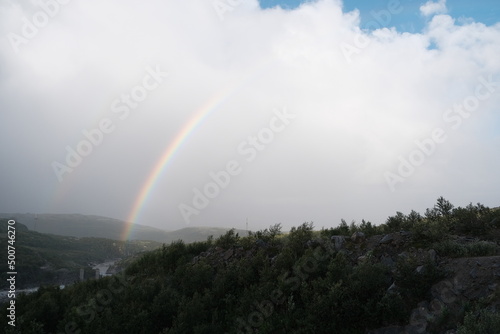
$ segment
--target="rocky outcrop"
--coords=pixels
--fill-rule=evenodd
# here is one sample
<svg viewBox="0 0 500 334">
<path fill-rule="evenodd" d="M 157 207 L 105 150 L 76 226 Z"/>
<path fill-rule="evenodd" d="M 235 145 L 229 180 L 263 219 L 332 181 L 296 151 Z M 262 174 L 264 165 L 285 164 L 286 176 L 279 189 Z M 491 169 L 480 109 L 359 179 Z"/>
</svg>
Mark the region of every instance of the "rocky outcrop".
<svg viewBox="0 0 500 334">
<path fill-rule="evenodd" d="M 385 234 L 379 242 L 381 244 L 387 244 L 391 243 L 394 239 L 394 238 L 393 234 L 387 234 L 386 236 Z"/>
<path fill-rule="evenodd" d="M 406 326 L 391 326 L 369 331 L 368 334 L 430 334 L 429 328 L 432 323 L 438 321 L 445 311 L 454 314 L 459 314 L 464 311 L 464 306 L 470 303 L 479 301 L 480 299 L 489 301 L 489 307 L 493 309 L 500 309 L 500 256 L 494 256 L 490 257 L 485 257 L 450 259 L 443 259 L 438 265 L 453 275 L 433 285 L 430 292 L 431 296 L 430 300 L 421 302 L 412 311 Z M 456 333 L 456 329 L 450 329 L 443 333 L 450 334 Z M 397 287 L 393 284 L 388 291 L 392 292 L 397 291 Z M 431 258 L 436 251 L 430 250 L 428 252 Z"/>
<path fill-rule="evenodd" d="M 425 274 L 426 268 L 425 264 L 430 262 L 448 274 L 446 278 L 433 285 L 428 294 L 430 298 L 419 302 L 411 312 L 406 323 L 372 330 L 366 332 L 372 334 L 425 334 L 436 333 L 435 326 L 446 314 L 463 314 L 465 305 L 482 300 L 488 300 L 489 308 L 500 309 L 500 256 L 460 258 L 447 258 L 442 256 L 434 249 L 415 248 L 412 243 L 412 235 L 408 232 L 403 231 L 389 234 L 368 237 L 360 232 L 356 232 L 350 237 L 335 235 L 328 239 L 314 238 L 304 243 L 304 247 L 313 248 L 330 243 L 330 248 L 343 253 L 352 264 L 357 265 L 367 262 L 380 263 L 388 267 L 394 275 L 397 271 L 397 263 L 401 260 L 411 260 L 414 265 L 415 276 Z M 213 247 L 193 259 L 193 264 L 202 260 L 214 265 L 226 265 L 230 262 L 243 257 L 250 257 L 255 255 L 262 249 L 267 249 L 271 246 L 259 238 L 250 249 L 238 246 L 234 246 L 228 249 Z M 392 285 L 389 280 L 387 294 L 398 294 L 400 290 L 392 274 Z M 451 334 L 456 333 L 456 328 L 448 328 L 442 333 Z M 276 256 L 268 258 L 272 266 L 276 261 Z M 463 242 L 472 242 L 464 238 Z"/>
<path fill-rule="evenodd" d="M 346 241 L 344 236 L 332 236 L 331 239 L 332 243 L 333 243 L 336 250 L 339 251 L 344 248 L 345 241 Z"/>
<path fill-rule="evenodd" d="M 357 231 L 359 232 L 354 232 L 351 237 L 351 240 L 355 243 L 360 243 L 365 241 L 366 239 L 365 233 Z"/>
</svg>

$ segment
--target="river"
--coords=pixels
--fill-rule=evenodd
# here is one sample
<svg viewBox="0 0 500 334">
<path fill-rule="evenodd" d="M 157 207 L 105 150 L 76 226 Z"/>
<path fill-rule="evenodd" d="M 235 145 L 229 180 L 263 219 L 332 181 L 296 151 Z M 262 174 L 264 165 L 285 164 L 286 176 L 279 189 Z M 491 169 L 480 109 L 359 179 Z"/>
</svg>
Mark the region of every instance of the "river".
<svg viewBox="0 0 500 334">
<path fill-rule="evenodd" d="M 92 268 L 95 269 L 99 269 L 100 277 L 109 276 L 113 275 L 110 273 L 108 273 L 108 269 L 116 263 L 120 259 L 116 259 L 114 260 L 108 260 L 105 262 L 93 265 Z"/>
<path fill-rule="evenodd" d="M 95 269 L 99 269 L 100 277 L 109 276 L 113 275 L 110 273 L 108 273 L 108 269 L 116 263 L 120 259 L 117 259 L 113 260 L 108 260 L 105 262 L 97 264 L 92 264 L 92 268 Z M 27 293 L 27 294 L 35 292 L 38 290 L 38 286 L 33 288 L 17 290 L 15 291 L 16 295 L 20 294 L 21 293 Z M 8 301 L 8 296 L 9 290 L 3 290 L 1 291 L 0 292 L 0 303 L 2 303 Z M 60 285 L 60 288 L 62 289 L 66 286 L 64 285 Z"/>
</svg>

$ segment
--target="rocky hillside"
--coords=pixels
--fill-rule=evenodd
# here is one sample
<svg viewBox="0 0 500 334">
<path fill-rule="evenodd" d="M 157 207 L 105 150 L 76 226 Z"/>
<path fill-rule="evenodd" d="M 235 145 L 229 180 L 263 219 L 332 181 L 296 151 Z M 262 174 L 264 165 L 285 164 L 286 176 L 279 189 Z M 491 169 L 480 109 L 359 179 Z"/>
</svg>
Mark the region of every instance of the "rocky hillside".
<svg viewBox="0 0 500 334">
<path fill-rule="evenodd" d="M 457 333 L 457 322 L 462 318 L 467 307 L 477 305 L 495 312 L 500 309 L 500 255 L 453 258 L 445 251 L 438 251 L 430 247 L 418 248 L 414 246 L 414 237 L 411 231 L 403 231 L 368 237 L 362 232 L 357 231 L 350 236 L 332 235 L 329 240 L 319 237 L 308 240 L 303 246 L 316 250 L 329 248 L 331 253 L 338 252 L 345 255 L 353 267 L 368 264 L 380 264 L 390 269 L 390 285 L 387 289 L 388 295 L 400 296 L 403 290 L 398 284 L 402 274 L 401 263 L 413 278 L 407 277 L 411 282 L 401 281 L 401 286 L 407 289 L 419 289 L 419 284 L 433 278 L 441 277 L 424 292 L 425 298 L 418 302 L 411 311 L 406 324 L 394 325 L 367 331 L 370 334 Z M 214 247 L 193 257 L 193 263 L 208 263 L 212 266 L 225 268 L 230 267 L 236 262 L 256 256 L 260 249 L 270 248 L 269 244 L 260 240 L 250 249 L 238 246 L 228 248 Z M 450 236 L 448 242 L 460 249 L 476 249 L 474 254 L 500 254 L 500 244 L 496 241 L 488 241 L 466 236 Z M 272 266 L 276 261 L 277 256 L 268 259 Z"/>
<path fill-rule="evenodd" d="M 124 236 L 124 231 L 128 231 L 127 240 L 144 240 L 162 243 L 170 243 L 177 240 L 182 240 L 187 243 L 206 240 L 210 235 L 217 237 L 227 232 L 230 228 L 210 227 L 190 227 L 172 231 L 160 229 L 154 227 L 130 223 L 117 219 L 93 215 L 71 214 L 60 214 L 0 213 L 0 219 L 14 219 L 18 222 L 26 226 L 29 230 L 42 233 L 82 238 L 103 238 L 115 240 L 122 240 Z M 241 234 L 247 231 L 239 230 Z"/>
<path fill-rule="evenodd" d="M 215 239 L 189 244 L 178 241 L 143 255 L 128 265 L 122 274 L 79 284 L 63 289 L 47 287 L 17 300 L 18 322 L 25 325 L 22 331 L 0 324 L 9 333 L 63 333 L 66 326 L 83 333 L 150 333 L 169 334 L 192 333 L 264 333 L 345 334 L 368 333 L 374 334 L 451 333 L 463 334 L 482 333 L 497 333 L 500 326 L 500 275 L 500 212 L 478 204 L 455 208 L 441 197 L 435 206 L 422 215 L 413 211 L 406 215 L 401 213 L 388 218 L 385 224 L 375 225 L 366 221 L 348 224 L 344 222 L 337 227 L 315 231 L 312 224 L 306 223 L 283 234 L 279 225 L 242 237 L 232 230 Z"/>
<path fill-rule="evenodd" d="M 15 243 L 16 267 L 19 274 L 16 281 L 16 289 L 26 289 L 48 284 L 59 285 L 67 285 L 79 280 L 80 269 L 84 269 L 85 277 L 96 276 L 91 263 L 99 263 L 109 259 L 126 258 L 142 252 L 149 251 L 161 247 L 160 243 L 148 241 L 119 241 L 101 238 L 80 238 L 47 234 L 30 231 L 25 225 L 15 222 Z M 7 231 L 8 221 L 0 218 L 0 249 L 5 250 L 0 267 L 0 290 L 8 289 L 7 274 L 7 246 L 13 244 L 8 244 Z"/>
<path fill-rule="evenodd" d="M 362 233 L 357 232 L 350 238 L 332 237 L 333 241 L 341 244 L 340 248 L 347 253 L 352 261 L 359 263 L 365 261 L 374 261 L 388 266 L 393 274 L 393 282 L 387 291 L 396 295 L 401 291 L 397 283 L 397 263 L 403 260 L 410 262 L 415 277 L 424 275 L 429 262 L 435 266 L 435 270 L 445 276 L 432 286 L 426 294 L 427 298 L 420 301 L 412 311 L 406 325 L 391 326 L 370 331 L 369 334 L 388 334 L 441 333 L 446 329 L 446 333 L 456 333 L 456 322 L 462 317 L 467 306 L 481 303 L 483 307 L 495 311 L 500 309 L 500 255 L 489 256 L 454 258 L 447 256 L 446 252 L 437 251 L 432 248 L 417 248 L 412 245 L 412 233 L 403 231 L 384 235 L 376 235 L 366 239 Z M 450 238 L 458 245 L 465 248 L 478 247 L 477 254 L 499 254 L 499 247 L 498 242 L 480 240 L 480 238 L 454 236 Z"/>
</svg>

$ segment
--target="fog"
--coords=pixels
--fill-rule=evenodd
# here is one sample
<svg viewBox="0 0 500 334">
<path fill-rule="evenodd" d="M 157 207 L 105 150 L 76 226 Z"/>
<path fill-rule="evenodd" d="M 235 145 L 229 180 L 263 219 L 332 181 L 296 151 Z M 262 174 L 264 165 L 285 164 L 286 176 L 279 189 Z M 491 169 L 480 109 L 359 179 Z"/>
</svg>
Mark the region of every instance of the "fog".
<svg viewBox="0 0 500 334">
<path fill-rule="evenodd" d="M 0 1 L 0 88 L 0 212 L 73 213 L 102 215 L 171 230 L 191 226 L 218 226 L 261 229 L 280 222 L 285 229 L 312 221 L 317 228 L 339 225 L 341 219 L 382 223 L 395 212 L 424 211 L 441 195 L 457 206 L 480 202 L 491 207 L 499 206 L 500 134 L 500 23 L 486 25 L 476 20 L 450 16 L 446 1 L 422 3 L 419 15 L 423 29 L 408 33 L 392 25 L 404 4 L 389 2 L 379 8 L 382 22 L 363 28 L 358 10 L 347 10 L 340 1 L 326 0 L 308 2 L 295 9 L 261 8 L 256 0 L 234 1 L 71 1 L 51 1 L 39 4 L 28 1 Z"/>
</svg>

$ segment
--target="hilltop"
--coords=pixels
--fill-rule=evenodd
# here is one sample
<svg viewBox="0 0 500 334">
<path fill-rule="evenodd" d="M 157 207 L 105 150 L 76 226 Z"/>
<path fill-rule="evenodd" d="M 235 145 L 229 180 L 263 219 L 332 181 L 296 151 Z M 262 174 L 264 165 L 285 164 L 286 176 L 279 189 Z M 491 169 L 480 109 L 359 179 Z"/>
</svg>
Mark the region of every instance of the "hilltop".
<svg viewBox="0 0 500 334">
<path fill-rule="evenodd" d="M 340 226 L 315 231 L 312 223 L 305 223 L 283 234 L 279 224 L 262 231 L 241 235 L 232 230 L 219 237 L 189 244 L 179 241 L 143 254 L 129 264 L 122 274 L 82 283 L 63 289 L 46 287 L 30 295 L 20 296 L 16 303 L 19 328 L 8 328 L 4 319 L 0 326 L 6 328 L 8 333 L 58 333 L 66 331 L 89 333 L 157 333 L 162 334 L 199 333 L 263 333 L 346 334 L 367 333 L 374 334 L 445 333 L 450 334 L 497 333 L 500 323 L 500 210 L 488 208 L 480 204 L 457 207 L 440 197 L 436 204 L 422 215 L 414 211 L 408 214 L 398 213 L 377 226 L 368 221 L 348 224 L 343 220 Z"/>
<path fill-rule="evenodd" d="M 171 242 L 181 240 L 188 243 L 204 240 L 211 236 L 217 237 L 225 233 L 230 229 L 218 228 L 192 227 L 169 232 L 141 226 L 137 230 L 136 236 L 149 237 L 157 240 L 131 240 L 125 241 L 107 238 L 106 236 L 117 236 L 121 233 L 119 229 L 124 226 L 121 222 L 107 217 L 75 215 L 38 215 L 36 229 L 44 232 L 32 231 L 35 227 L 35 215 L 26 214 L 22 215 L 13 215 L 16 219 L 16 251 L 19 271 L 23 273 L 18 280 L 18 288 L 25 288 L 36 287 L 45 284 L 71 284 L 78 280 L 80 267 L 84 269 L 86 277 L 93 276 L 92 264 L 98 263 L 113 259 L 120 259 L 115 268 L 119 270 L 139 253 L 153 250 Z M 0 249 L 7 249 L 7 219 L 0 219 Z M 6 277 L 6 262 L 1 264 L 2 272 L 0 279 L 0 290 L 7 286 Z M 25 225 L 20 221 L 31 223 L 31 230 Z M 103 227 L 103 232 L 99 234 L 99 226 Z M 52 235 L 50 231 L 57 232 Z"/>
<path fill-rule="evenodd" d="M 0 213 L 0 218 L 13 219 L 26 226 L 29 230 L 44 233 L 56 235 L 76 237 L 93 237 L 110 239 L 115 240 L 121 240 L 124 231 L 130 229 L 129 240 L 145 240 L 154 241 L 162 243 L 169 243 L 178 240 L 182 240 L 187 243 L 206 240 L 210 235 L 217 237 L 227 232 L 230 228 L 194 227 L 189 227 L 173 231 L 168 230 L 164 230 L 149 226 L 129 223 L 118 219 L 93 215 L 71 214 L 47 214 L 17 213 L 13 214 L 9 213 Z M 247 233 L 242 230 L 237 230 L 241 233 Z"/>
<path fill-rule="evenodd" d="M 79 272 L 82 267 L 85 271 L 86 277 L 95 275 L 91 267 L 91 263 L 97 263 L 112 259 L 123 259 L 141 252 L 149 251 L 161 247 L 161 243 L 150 241 L 119 241 L 102 238 L 61 236 L 31 231 L 23 224 L 16 222 L 15 227 L 15 235 L 16 267 L 19 274 L 17 282 L 17 289 L 36 287 L 46 284 L 71 284 L 79 279 Z M 7 219 L 0 219 L 0 249 L 7 249 Z M 7 261 L 1 261 L 0 291 L 7 286 Z"/>
</svg>

